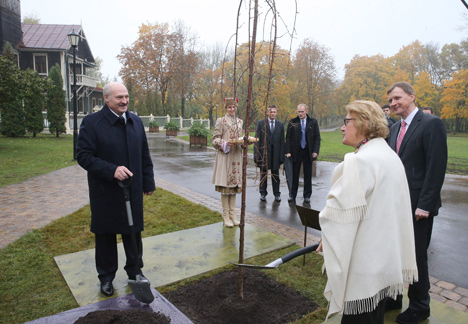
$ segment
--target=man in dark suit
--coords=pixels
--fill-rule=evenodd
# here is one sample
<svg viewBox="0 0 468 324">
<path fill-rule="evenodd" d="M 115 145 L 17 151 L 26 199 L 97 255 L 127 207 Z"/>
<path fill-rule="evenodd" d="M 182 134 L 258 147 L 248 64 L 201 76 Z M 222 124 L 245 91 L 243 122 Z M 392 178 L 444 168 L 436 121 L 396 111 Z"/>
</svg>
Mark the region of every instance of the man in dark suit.
<svg viewBox="0 0 468 324">
<path fill-rule="evenodd" d="M 396 122 L 394 119 L 390 117 L 390 105 L 386 104 L 383 107 L 382 105 L 382 109 L 386 117 L 388 124 L 389 128 L 390 127 Z"/>
<path fill-rule="evenodd" d="M 303 198 L 305 203 L 310 204 L 310 199 L 312 192 L 312 163 L 318 156 L 320 148 L 320 134 L 317 120 L 308 116 L 308 107 L 304 104 L 299 104 L 297 108 L 298 117 L 294 118 L 290 120 L 287 129 L 285 151 L 286 157 L 291 159 L 293 163 L 293 172 L 292 187 L 289 194 L 288 202 L 294 202 L 297 195 L 301 165 L 303 166 L 304 182 Z"/>
<path fill-rule="evenodd" d="M 401 121 L 396 122 L 390 129 L 388 140 L 390 147 L 396 151 L 403 163 L 408 181 L 413 214 L 413 222 L 416 251 L 416 256 L 419 280 L 411 285 L 408 290 L 409 308 L 397 316 L 396 321 L 400 323 L 418 323 L 430 316 L 430 299 L 429 292 L 430 286 L 427 259 L 427 251 L 431 238 L 434 216 L 438 215 L 438 211 L 441 206 L 441 190 L 445 176 L 447 161 L 447 140 L 445 127 L 440 119 L 432 115 L 425 114 L 415 106 L 415 92 L 412 86 L 405 82 L 398 82 L 391 86 L 387 93 L 390 105 L 395 114 L 401 116 Z M 401 295 L 395 302 L 391 303 L 386 309 L 401 308 Z"/>
<path fill-rule="evenodd" d="M 269 105 L 267 112 L 268 118 L 261 120 L 257 123 L 256 137 L 260 140 L 255 144 L 254 151 L 254 160 L 256 164 L 260 169 L 260 200 L 266 201 L 267 191 L 267 177 L 268 169 L 271 169 L 271 179 L 273 191 L 275 197 L 275 201 L 280 202 L 281 198 L 279 175 L 279 168 L 284 159 L 284 124 L 276 119 L 277 113 L 277 107 L 274 105 Z"/>
<path fill-rule="evenodd" d="M 103 88 L 104 98 L 106 103 L 100 111 L 86 116 L 82 122 L 77 143 L 77 161 L 88 173 L 89 192 L 91 209 L 91 230 L 95 235 L 95 257 L 96 267 L 101 285 L 101 291 L 106 297 L 114 294 L 113 282 L 118 266 L 117 243 L 116 234 L 121 234 L 127 260 L 124 268 L 130 280 L 135 280 L 138 274 L 141 280 L 147 280 L 143 276 L 141 270 L 143 263 L 142 256 L 143 252 L 141 234 L 143 227 L 143 195 L 151 195 L 155 189 L 153 167 L 143 123 L 139 117 L 127 111 L 129 100 L 128 92 L 125 86 L 116 82 L 111 82 Z M 124 194 L 117 181 L 123 181 L 133 176 L 133 181 L 129 187 L 133 220 L 136 233 L 137 251 L 135 255 L 126 209 Z"/>
</svg>

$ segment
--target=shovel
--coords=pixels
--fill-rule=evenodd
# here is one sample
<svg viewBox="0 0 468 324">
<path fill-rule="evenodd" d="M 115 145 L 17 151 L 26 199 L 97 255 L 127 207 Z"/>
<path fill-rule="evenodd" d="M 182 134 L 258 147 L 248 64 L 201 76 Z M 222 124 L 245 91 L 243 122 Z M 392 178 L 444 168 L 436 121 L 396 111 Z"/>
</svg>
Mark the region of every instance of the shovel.
<svg viewBox="0 0 468 324">
<path fill-rule="evenodd" d="M 136 299 L 143 303 L 150 304 L 154 299 L 153 295 L 150 287 L 150 283 L 147 279 L 143 279 L 141 275 L 137 273 L 135 280 L 129 279 L 128 283 Z M 138 255 L 137 242 L 136 243 L 135 231 L 132 214 L 130 200 L 130 192 L 129 187 L 133 180 L 131 176 L 125 183 L 119 180 L 118 181 L 119 186 L 123 189 L 124 192 L 126 208 L 129 226 L 130 228 L 131 244 L 134 251 L 135 255 Z"/>
<path fill-rule="evenodd" d="M 242 264 L 230 262 L 230 263 L 235 265 L 237 266 L 253 268 L 264 269 L 274 269 L 278 267 L 282 264 L 287 262 L 297 257 L 314 251 L 318 248 L 319 244 L 318 243 L 313 245 L 301 248 L 295 251 L 291 252 L 280 258 L 266 265 L 258 265 Z"/>
</svg>

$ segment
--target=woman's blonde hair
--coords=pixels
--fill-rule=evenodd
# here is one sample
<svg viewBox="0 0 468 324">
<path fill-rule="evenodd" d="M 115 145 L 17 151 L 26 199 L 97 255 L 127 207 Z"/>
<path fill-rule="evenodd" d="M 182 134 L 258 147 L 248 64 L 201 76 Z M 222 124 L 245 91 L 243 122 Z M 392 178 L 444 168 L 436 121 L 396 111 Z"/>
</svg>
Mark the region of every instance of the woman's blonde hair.
<svg viewBox="0 0 468 324">
<path fill-rule="evenodd" d="M 355 100 L 346 106 L 347 112 L 353 115 L 356 119 L 354 122 L 358 132 L 361 134 L 365 135 L 368 140 L 379 137 L 386 138 L 389 131 L 388 127 L 388 123 L 384 113 L 380 106 L 376 103 L 371 101 L 361 100 Z"/>
</svg>

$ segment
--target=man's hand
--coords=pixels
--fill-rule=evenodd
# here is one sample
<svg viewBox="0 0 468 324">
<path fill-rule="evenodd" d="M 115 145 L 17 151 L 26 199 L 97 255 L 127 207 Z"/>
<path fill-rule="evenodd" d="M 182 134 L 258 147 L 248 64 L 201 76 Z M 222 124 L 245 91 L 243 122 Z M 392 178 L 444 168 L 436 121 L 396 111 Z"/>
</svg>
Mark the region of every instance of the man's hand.
<svg viewBox="0 0 468 324">
<path fill-rule="evenodd" d="M 118 166 L 116 170 L 114 176 L 115 179 L 122 181 L 129 178 L 133 176 L 133 173 L 124 166 Z"/>
<path fill-rule="evenodd" d="M 287 152 L 286 157 L 290 158 L 288 157 L 291 157 L 291 155 L 292 154 L 288 153 Z"/>
<path fill-rule="evenodd" d="M 313 160 L 314 159 L 316 159 L 318 155 L 317 153 L 312 153 Z"/>
<path fill-rule="evenodd" d="M 149 191 L 151 192 L 145 192 L 144 195 L 152 195 L 153 193 L 153 191 Z"/>
<path fill-rule="evenodd" d="M 428 218 L 429 216 L 429 212 L 427 212 L 418 208 L 417 208 L 415 212 L 415 216 L 416 220 L 417 221 L 423 218 Z"/>
</svg>

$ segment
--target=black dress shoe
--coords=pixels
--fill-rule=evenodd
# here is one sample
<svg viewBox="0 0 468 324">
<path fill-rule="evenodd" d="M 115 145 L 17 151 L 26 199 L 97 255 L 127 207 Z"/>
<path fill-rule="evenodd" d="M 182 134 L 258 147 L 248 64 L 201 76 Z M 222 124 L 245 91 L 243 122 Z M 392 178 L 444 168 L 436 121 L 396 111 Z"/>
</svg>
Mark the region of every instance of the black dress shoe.
<svg viewBox="0 0 468 324">
<path fill-rule="evenodd" d="M 413 310 L 409 308 L 397 316 L 395 321 L 398 323 L 403 324 L 416 324 L 426 319 L 430 316 L 430 310 L 419 312 Z"/>
<path fill-rule="evenodd" d="M 310 204 L 310 198 L 304 198 L 304 203 L 309 204 Z"/>
<path fill-rule="evenodd" d="M 384 300 L 384 312 L 390 311 L 396 309 L 401 309 L 402 307 L 402 295 L 398 295 L 396 300 L 390 297 L 385 297 Z"/>
<path fill-rule="evenodd" d="M 289 196 L 288 201 L 290 203 L 295 201 L 295 197 Z"/>
<path fill-rule="evenodd" d="M 100 288 L 102 293 L 103 294 L 108 297 L 112 296 L 114 293 L 114 288 L 111 280 L 106 282 L 101 282 Z"/>
<path fill-rule="evenodd" d="M 260 200 L 262 201 L 266 201 L 266 196 L 265 195 L 261 195 Z"/>
<path fill-rule="evenodd" d="M 280 202 L 281 201 L 281 197 L 279 196 L 275 196 L 275 201 Z"/>
</svg>

